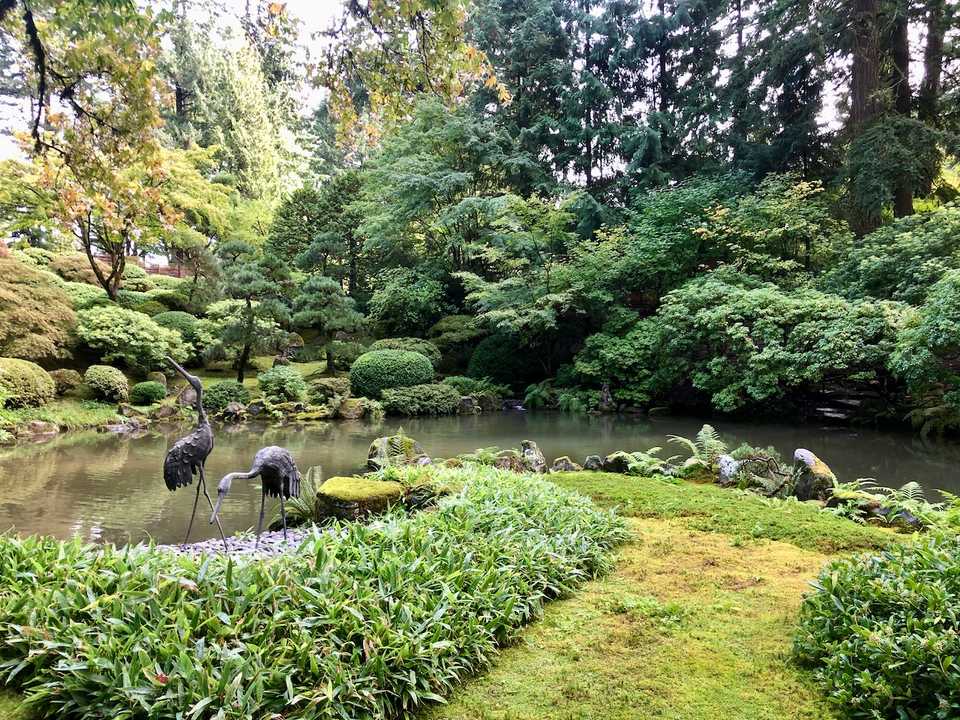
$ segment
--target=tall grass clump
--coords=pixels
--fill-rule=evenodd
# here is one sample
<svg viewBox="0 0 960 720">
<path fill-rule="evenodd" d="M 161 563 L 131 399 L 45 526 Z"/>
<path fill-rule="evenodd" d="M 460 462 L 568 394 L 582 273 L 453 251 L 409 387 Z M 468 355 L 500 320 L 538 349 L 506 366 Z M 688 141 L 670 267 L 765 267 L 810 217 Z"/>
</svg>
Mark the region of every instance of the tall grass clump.
<svg viewBox="0 0 960 720">
<path fill-rule="evenodd" d="M 413 515 L 392 514 L 372 524 L 347 523 L 318 532 L 293 555 L 270 561 L 229 561 L 220 557 L 182 558 L 153 547 L 98 547 L 43 538 L 0 537 L 0 677 L 22 693 L 39 717 L 190 719 L 401 717 L 426 701 L 442 699 L 458 681 L 490 665 L 498 646 L 511 640 L 523 624 L 538 616 L 545 601 L 564 594 L 607 567 L 609 550 L 626 535 L 621 518 L 593 506 L 588 499 L 538 479 L 475 466 L 437 473 L 463 490 L 443 500 L 435 511 Z"/>
<path fill-rule="evenodd" d="M 866 555 L 838 561 L 826 567 L 814 584 L 815 591 L 805 599 L 794 649 L 800 661 L 814 668 L 817 679 L 825 685 L 829 698 L 850 718 L 905 720 L 960 717 L 960 540 L 955 533 L 942 532 L 918 539 L 911 545 L 896 545 L 880 554 Z"/>
</svg>

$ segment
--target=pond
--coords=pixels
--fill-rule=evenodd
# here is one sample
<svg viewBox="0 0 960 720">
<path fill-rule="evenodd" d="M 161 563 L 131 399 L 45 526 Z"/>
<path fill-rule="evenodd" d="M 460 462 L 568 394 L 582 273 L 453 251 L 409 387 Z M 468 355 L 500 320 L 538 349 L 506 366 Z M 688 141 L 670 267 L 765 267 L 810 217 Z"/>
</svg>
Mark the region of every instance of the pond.
<svg viewBox="0 0 960 720">
<path fill-rule="evenodd" d="M 152 538 L 159 542 L 181 542 L 193 501 L 191 487 L 170 494 L 161 480 L 163 456 L 178 434 L 154 432 L 135 438 L 89 432 L 66 434 L 41 445 L 24 445 L 0 452 L 0 531 L 12 528 L 22 534 L 43 533 L 65 538 L 75 534 L 92 541 L 128 542 Z M 472 416 L 396 420 L 375 424 L 340 422 L 300 428 L 219 428 L 216 433 L 216 446 L 207 463 L 208 488 L 213 495 L 218 479 L 227 472 L 247 469 L 257 449 L 268 444 L 290 448 L 302 471 L 319 464 L 324 477 L 361 471 L 371 439 L 392 432 L 400 425 L 434 457 L 447 457 L 487 446 L 516 447 L 521 439 L 535 439 L 549 460 L 566 453 L 581 463 L 586 454 L 664 446 L 664 456 L 683 451 L 665 440 L 670 433 L 692 437 L 702 425 L 702 419 L 675 417 L 598 417 L 545 413 L 506 412 Z M 873 477 L 882 485 L 897 486 L 914 479 L 930 491 L 938 488 L 960 493 L 960 449 L 955 444 L 926 442 L 912 434 L 868 430 L 721 421 L 714 423 L 732 448 L 742 442 L 763 446 L 773 445 L 788 459 L 796 447 L 808 447 L 828 462 L 841 479 Z M 259 506 L 259 484 L 237 481 L 224 505 L 223 520 L 227 533 L 254 527 Z M 217 531 L 206 523 L 209 514 L 200 512 L 190 540 L 208 539 Z"/>
</svg>

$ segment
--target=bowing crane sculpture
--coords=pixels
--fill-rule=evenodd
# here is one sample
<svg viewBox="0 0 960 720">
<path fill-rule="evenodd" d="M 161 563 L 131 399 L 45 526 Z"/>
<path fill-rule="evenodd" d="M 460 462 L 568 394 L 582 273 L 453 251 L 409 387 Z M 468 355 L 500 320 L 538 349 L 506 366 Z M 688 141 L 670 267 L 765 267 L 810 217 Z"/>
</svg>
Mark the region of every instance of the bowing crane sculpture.
<svg viewBox="0 0 960 720">
<path fill-rule="evenodd" d="M 205 462 L 214 446 L 213 432 L 203 406 L 202 397 L 202 385 L 199 378 L 190 374 L 171 358 L 167 357 L 168 362 L 186 379 L 195 392 L 195 405 L 198 415 L 197 425 L 192 432 L 176 441 L 167 453 L 164 462 L 164 480 L 168 490 L 173 491 L 193 483 L 194 475 L 198 476 L 197 490 L 191 516 L 184 541 L 185 544 L 189 538 L 196 513 L 201 490 L 212 510 L 213 504 L 206 487 L 204 470 Z M 227 543 L 218 519 L 217 524 L 225 550 Z"/>
<path fill-rule="evenodd" d="M 246 472 L 235 472 L 225 475 L 218 484 L 218 499 L 209 523 L 218 522 L 218 515 L 223 501 L 230 489 L 233 481 L 238 479 L 247 480 L 259 476 L 261 481 L 261 504 L 257 529 L 255 547 L 258 547 L 264 518 L 266 496 L 279 497 L 284 540 L 288 539 L 284 500 L 299 496 L 300 490 L 301 475 L 290 452 L 284 448 L 269 445 L 257 452 L 250 470 Z"/>
</svg>

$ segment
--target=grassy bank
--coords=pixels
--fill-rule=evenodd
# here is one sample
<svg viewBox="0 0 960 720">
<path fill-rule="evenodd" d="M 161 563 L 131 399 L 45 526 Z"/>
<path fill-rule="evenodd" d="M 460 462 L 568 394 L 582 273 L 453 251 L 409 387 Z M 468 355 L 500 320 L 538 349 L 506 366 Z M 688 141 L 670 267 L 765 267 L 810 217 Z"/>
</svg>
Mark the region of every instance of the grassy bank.
<svg viewBox="0 0 960 720">
<path fill-rule="evenodd" d="M 615 572 L 586 586 L 580 594 L 547 607 L 544 619 L 526 631 L 517 645 L 504 651 L 493 670 L 462 687 L 447 706 L 434 708 L 424 716 L 429 720 L 488 720 L 669 718 L 673 720 L 790 720 L 834 717 L 810 678 L 788 659 L 801 597 L 822 566 L 839 552 L 883 547 L 897 540 L 889 531 L 856 525 L 800 503 L 771 501 L 710 486 L 682 484 L 599 473 L 568 473 L 551 477 L 557 484 L 589 494 L 602 506 L 618 505 L 630 518 L 634 539 L 618 553 Z"/>
<path fill-rule="evenodd" d="M 118 421 L 117 406 L 90 400 L 82 400 L 74 398 L 60 398 L 41 407 L 16 409 L 8 409 L 0 408 L 0 431 L 14 434 L 34 421 L 41 421 L 55 424 L 62 431 L 80 430 L 96 427 Z"/>
</svg>

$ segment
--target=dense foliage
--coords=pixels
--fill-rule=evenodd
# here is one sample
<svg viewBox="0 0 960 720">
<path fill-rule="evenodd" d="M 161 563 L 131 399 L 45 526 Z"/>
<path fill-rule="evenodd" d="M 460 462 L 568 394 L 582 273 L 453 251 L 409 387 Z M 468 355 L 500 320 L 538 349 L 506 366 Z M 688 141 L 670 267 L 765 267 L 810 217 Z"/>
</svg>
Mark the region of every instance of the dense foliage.
<svg viewBox="0 0 960 720">
<path fill-rule="evenodd" d="M 129 398 L 131 403 L 137 405 L 151 405 L 160 402 L 166 395 L 166 387 L 162 383 L 155 381 L 146 381 L 134 384 L 130 391 Z"/>
<path fill-rule="evenodd" d="M 77 336 L 85 345 L 98 353 L 103 360 L 124 362 L 128 367 L 144 370 L 150 370 L 164 366 L 166 355 L 180 361 L 186 360 L 187 347 L 179 333 L 161 326 L 142 313 L 111 305 L 92 307 L 78 312 Z"/>
<path fill-rule="evenodd" d="M 264 397 L 274 402 L 301 401 L 307 396 L 307 385 L 301 374 L 295 369 L 289 366 L 279 365 L 257 375 L 258 385 Z"/>
<path fill-rule="evenodd" d="M 960 652 L 958 608 L 960 601 L 960 542 L 953 532 L 918 539 L 912 544 L 895 546 L 881 553 L 836 561 L 824 569 L 802 607 L 794 649 L 800 660 L 814 667 L 816 677 L 825 685 L 830 701 L 854 718 L 949 718 L 960 712 L 960 668 L 954 663 Z"/>
<path fill-rule="evenodd" d="M 56 394 L 61 396 L 77 388 L 83 381 L 83 377 L 77 370 L 71 369 L 57 369 L 49 372 L 49 374 L 54 381 L 56 390 Z"/>
<path fill-rule="evenodd" d="M 11 358 L 0 358 L 0 401 L 3 407 L 16 408 L 41 406 L 53 399 L 56 388 L 54 381 L 49 374 L 36 364 L 26 360 Z"/>
<path fill-rule="evenodd" d="M 68 355 L 69 337 L 75 318 L 70 299 L 64 291 L 49 282 L 44 274 L 11 257 L 0 257 L 0 356 L 37 360 L 59 358 Z"/>
<path fill-rule="evenodd" d="M 97 365 L 91 365 L 84 374 L 84 382 L 91 390 L 96 398 L 112 402 L 122 402 L 127 400 L 129 396 L 129 383 L 125 375 L 118 369 L 111 366 Z"/>
<path fill-rule="evenodd" d="M 379 399 L 383 391 L 389 388 L 397 388 L 430 383 L 434 377 L 434 371 L 429 359 L 419 353 L 403 350 L 380 350 L 363 353 L 353 364 L 350 371 L 350 379 L 353 395 Z"/>
<path fill-rule="evenodd" d="M 441 383 L 427 384 L 383 389 L 381 402 L 385 411 L 389 415 L 405 415 L 409 416 L 426 415 L 444 415 L 456 413 L 460 403 L 460 392 L 449 384 Z"/>
<path fill-rule="evenodd" d="M 540 614 L 544 601 L 560 596 L 607 567 L 609 549 L 625 537 L 623 521 L 595 508 L 583 497 L 542 480 L 475 468 L 439 472 L 436 480 L 465 486 L 433 512 L 411 516 L 393 515 L 374 525 L 345 524 L 335 533 L 317 533 L 298 554 L 268 562 L 232 562 L 210 556 L 195 561 L 153 548 L 96 547 L 39 538 L 0 540 L 0 667 L 21 669 L 9 680 L 24 691 L 42 716 L 127 712 L 130 692 L 151 717 L 173 720 L 182 716 L 246 718 L 296 711 L 306 718 L 357 716 L 395 717 L 446 695 L 459 682 L 489 664 L 497 646 L 512 641 L 520 627 Z M 94 646 L 81 641 L 93 631 L 103 638 Z M 42 635 L 22 631 L 28 626 L 42 629 Z"/>
<path fill-rule="evenodd" d="M 245 404 L 250 401 L 250 392 L 241 384 L 231 380 L 213 383 L 210 387 L 205 389 L 203 398 L 205 407 L 215 413 L 223 411 L 230 402 Z"/>
<path fill-rule="evenodd" d="M 374 342 L 368 347 L 371 351 L 388 349 L 405 350 L 419 353 L 427 358 L 436 369 L 441 360 L 441 354 L 439 348 L 431 342 L 420 338 L 408 337 L 401 337 L 399 338 L 385 338 Z"/>
</svg>

